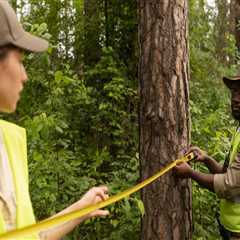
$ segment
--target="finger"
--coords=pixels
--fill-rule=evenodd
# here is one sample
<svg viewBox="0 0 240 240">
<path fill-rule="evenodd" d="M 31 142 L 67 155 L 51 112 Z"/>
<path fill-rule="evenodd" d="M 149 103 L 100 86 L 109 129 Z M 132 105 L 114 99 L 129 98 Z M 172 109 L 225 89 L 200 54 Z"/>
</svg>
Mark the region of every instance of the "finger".
<svg viewBox="0 0 240 240">
<path fill-rule="evenodd" d="M 200 148 L 197 146 L 192 146 L 189 148 L 194 150 L 195 149 L 199 150 Z"/>
<path fill-rule="evenodd" d="M 107 186 L 103 185 L 98 187 L 99 188 L 107 194 L 109 191 Z"/>
<path fill-rule="evenodd" d="M 97 210 L 90 214 L 92 218 L 93 217 L 102 217 L 106 216 L 110 214 L 108 210 L 104 210 L 98 209 L 100 210 Z"/>
<path fill-rule="evenodd" d="M 186 150 L 184 154 L 185 155 L 187 155 L 191 153 L 192 152 L 191 148 L 190 148 Z"/>
<path fill-rule="evenodd" d="M 193 153 L 194 155 L 195 160 L 199 160 L 199 158 L 200 158 L 202 154 L 202 150 L 201 150 L 197 147 L 193 147 L 191 148 L 190 148 L 188 153 Z"/>
<path fill-rule="evenodd" d="M 95 203 L 98 203 L 102 201 L 106 201 L 109 197 L 109 195 L 104 193 L 100 195 L 98 194 L 96 194 L 95 201 Z"/>
<path fill-rule="evenodd" d="M 98 201 L 105 200 L 106 200 L 108 196 L 108 194 L 106 194 L 106 192 L 107 188 L 105 187 L 96 187 L 94 190 L 94 191 L 96 195 L 96 196 L 100 197 L 100 200 Z"/>
<path fill-rule="evenodd" d="M 182 162 L 177 162 L 176 167 L 178 168 L 185 165 L 186 164 L 188 163 Z"/>
<path fill-rule="evenodd" d="M 106 216 L 110 214 L 108 210 L 102 210 L 101 209 L 97 210 L 98 217 L 99 216 Z"/>
<path fill-rule="evenodd" d="M 196 151 L 201 152 L 202 150 L 197 146 L 193 146 L 190 148 L 192 151 Z"/>
</svg>

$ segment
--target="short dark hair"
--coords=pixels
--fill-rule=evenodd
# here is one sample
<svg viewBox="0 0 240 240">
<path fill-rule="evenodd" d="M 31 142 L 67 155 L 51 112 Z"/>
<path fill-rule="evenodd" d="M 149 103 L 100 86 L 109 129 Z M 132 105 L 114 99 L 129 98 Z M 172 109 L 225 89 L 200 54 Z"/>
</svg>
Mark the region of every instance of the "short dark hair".
<svg viewBox="0 0 240 240">
<path fill-rule="evenodd" d="M 0 61 L 5 59 L 10 51 L 10 50 L 15 49 L 17 49 L 17 47 L 11 44 L 6 44 L 8 45 L 0 46 Z"/>
</svg>

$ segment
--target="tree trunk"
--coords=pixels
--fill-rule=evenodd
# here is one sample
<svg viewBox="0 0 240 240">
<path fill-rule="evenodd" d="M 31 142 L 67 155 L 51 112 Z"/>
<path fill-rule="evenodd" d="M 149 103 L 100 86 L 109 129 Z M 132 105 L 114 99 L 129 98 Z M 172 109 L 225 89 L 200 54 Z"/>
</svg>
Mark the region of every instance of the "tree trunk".
<svg viewBox="0 0 240 240">
<path fill-rule="evenodd" d="M 235 24 L 236 26 L 235 21 L 235 4 L 236 0 L 231 0 L 230 3 L 230 8 L 229 21 L 229 25 L 231 26 L 229 26 L 231 34 L 234 35 L 235 35 Z"/>
<path fill-rule="evenodd" d="M 228 55 L 226 50 L 227 46 L 227 37 L 230 31 L 230 28 L 228 20 L 229 20 L 229 7 L 230 9 L 229 3 L 225 0 L 217 0 L 216 3 L 218 14 L 216 20 L 215 28 L 216 34 L 216 53 L 219 60 L 219 61 L 225 65 L 228 64 Z"/>
<path fill-rule="evenodd" d="M 232 25 L 231 29 L 233 29 L 232 31 L 235 36 L 236 42 L 236 46 L 238 50 L 239 53 L 240 49 L 240 0 L 231 0 L 231 13 Z"/>
<path fill-rule="evenodd" d="M 105 38 L 106 38 L 105 42 L 105 46 L 108 47 L 109 47 L 109 39 L 110 35 L 109 28 L 109 24 L 108 9 L 108 0 L 105 0 L 104 3 L 104 7 L 105 23 Z"/>
<path fill-rule="evenodd" d="M 101 54 L 100 38 L 101 30 L 101 15 L 102 1 L 100 0 L 84 0 L 84 14 L 85 12 L 84 21 L 84 34 L 85 38 L 84 45 L 84 62 L 86 65 L 93 66 L 100 60 Z"/>
<path fill-rule="evenodd" d="M 190 138 L 189 131 L 190 120 L 189 111 L 188 66 L 187 11 L 188 9 L 187 0 L 170 1 L 168 0 L 139 0 L 140 24 L 139 29 L 141 54 L 139 67 L 140 89 L 141 102 L 140 105 L 140 147 L 141 179 L 143 180 L 152 175 L 175 159 L 181 156 L 181 151 L 189 145 Z M 192 233 L 191 192 L 191 185 L 189 180 L 181 180 L 175 177 L 171 171 L 142 191 L 142 197 L 145 207 L 145 215 L 142 221 L 142 229 L 141 240 L 178 240 L 191 239 Z"/>
</svg>

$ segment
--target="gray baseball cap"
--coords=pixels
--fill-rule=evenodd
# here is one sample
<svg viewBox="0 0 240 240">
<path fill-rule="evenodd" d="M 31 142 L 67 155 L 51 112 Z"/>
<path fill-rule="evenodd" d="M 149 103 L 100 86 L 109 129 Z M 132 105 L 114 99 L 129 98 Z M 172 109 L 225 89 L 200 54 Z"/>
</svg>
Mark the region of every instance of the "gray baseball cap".
<svg viewBox="0 0 240 240">
<path fill-rule="evenodd" d="M 41 38 L 35 36 L 25 31 L 20 23 L 17 18 L 17 16 L 15 12 L 7 0 L 0 0 L 0 46 L 4 46 L 10 44 L 11 44 L 22 49 L 32 52 L 42 52 L 48 49 L 48 42 L 45 40 Z"/>
</svg>

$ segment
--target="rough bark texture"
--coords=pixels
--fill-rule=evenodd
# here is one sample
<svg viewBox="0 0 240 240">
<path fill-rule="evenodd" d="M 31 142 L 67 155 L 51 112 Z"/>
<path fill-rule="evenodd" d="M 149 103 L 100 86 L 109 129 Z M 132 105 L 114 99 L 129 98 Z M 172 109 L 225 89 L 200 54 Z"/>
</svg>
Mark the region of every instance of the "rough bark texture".
<svg viewBox="0 0 240 240">
<path fill-rule="evenodd" d="M 188 64 L 187 18 L 187 0 L 139 0 L 139 5 L 140 23 L 139 27 L 140 39 L 140 47 L 141 53 L 139 67 L 140 89 L 141 100 L 140 107 L 140 145 L 141 179 L 145 179 L 155 173 L 161 168 L 169 163 L 181 155 L 181 150 L 188 146 L 190 140 L 189 133 L 189 115 Z M 149 186 L 142 191 L 142 199 L 144 203 L 146 213 L 142 222 L 142 229 L 141 240 L 178 240 L 191 239 L 192 233 L 191 196 L 191 186 L 189 181 L 176 178 L 171 171 Z"/>
</svg>

